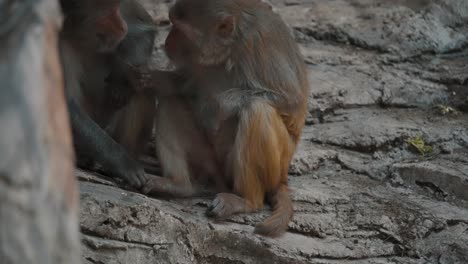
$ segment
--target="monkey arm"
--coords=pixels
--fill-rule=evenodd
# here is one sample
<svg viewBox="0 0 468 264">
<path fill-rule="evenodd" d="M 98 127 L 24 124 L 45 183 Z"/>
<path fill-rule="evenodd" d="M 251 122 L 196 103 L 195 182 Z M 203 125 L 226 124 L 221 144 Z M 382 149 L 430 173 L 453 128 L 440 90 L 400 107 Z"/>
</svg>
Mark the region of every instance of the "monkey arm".
<svg viewBox="0 0 468 264">
<path fill-rule="evenodd" d="M 104 149 L 117 153 L 121 153 L 123 149 L 107 135 L 105 131 L 103 130 L 86 114 L 82 110 L 74 100 L 69 100 L 68 105 L 69 105 L 72 129 L 76 143 L 80 144 L 76 146 L 82 151 L 94 156 L 104 166 L 109 166 L 114 165 L 112 161 L 106 158 L 103 154 Z"/>
<path fill-rule="evenodd" d="M 143 71 L 135 72 L 131 82 L 137 91 L 142 92 L 148 92 L 152 93 L 158 97 L 183 96 L 191 96 L 195 94 L 192 83 L 191 83 L 189 78 L 184 74 L 178 71 L 170 71 L 152 70 L 154 71 L 147 72 Z"/>
<path fill-rule="evenodd" d="M 122 146 L 117 143 L 86 114 L 73 99 L 69 99 L 67 103 L 69 108 L 71 124 L 72 128 L 75 147 L 78 153 L 84 153 L 103 166 L 104 170 L 109 172 L 113 175 L 123 178 L 136 187 L 141 187 L 147 180 L 143 170 L 136 161 L 132 159 Z"/>
</svg>

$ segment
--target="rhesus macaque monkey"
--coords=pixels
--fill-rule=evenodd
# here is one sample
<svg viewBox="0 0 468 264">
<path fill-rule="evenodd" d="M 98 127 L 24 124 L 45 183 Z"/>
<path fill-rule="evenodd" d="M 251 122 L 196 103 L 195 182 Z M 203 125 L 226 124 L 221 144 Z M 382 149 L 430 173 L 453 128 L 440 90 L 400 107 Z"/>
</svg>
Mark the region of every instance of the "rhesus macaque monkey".
<svg viewBox="0 0 468 264">
<path fill-rule="evenodd" d="M 146 64 L 152 52 L 156 32 L 154 23 L 149 15 L 140 4 L 131 0 L 60 0 L 65 18 L 60 38 L 61 59 L 64 70 L 65 86 L 75 144 L 79 166 L 88 166 L 90 161 L 100 164 L 105 172 L 112 176 L 120 177 L 139 189 L 147 180 L 147 176 L 135 157 L 141 150 L 144 140 L 148 138 L 151 132 L 155 110 L 155 102 L 152 96 L 134 92 L 128 82 L 128 74 L 132 68 Z"/>
<path fill-rule="evenodd" d="M 135 80 L 135 85 L 141 89 L 154 89 L 159 99 L 156 121 L 156 139 L 158 154 L 165 177 L 154 177 L 143 188 L 143 192 L 187 196 L 193 192 L 191 182 L 194 172 L 225 179 L 232 193 L 220 192 L 206 211 L 208 215 L 221 219 L 237 213 L 251 212 L 263 207 L 265 197 L 271 202 L 274 208 L 272 216 L 255 228 L 256 233 L 271 236 L 279 236 L 286 230 L 293 213 L 293 209 L 287 186 L 289 164 L 299 139 L 306 118 L 309 87 L 305 63 L 296 43 L 282 19 L 272 11 L 270 6 L 258 0 L 178 0 L 170 10 L 170 19 L 173 25 L 165 44 L 166 53 L 178 70 L 174 72 L 154 71 L 140 74 Z"/>
</svg>

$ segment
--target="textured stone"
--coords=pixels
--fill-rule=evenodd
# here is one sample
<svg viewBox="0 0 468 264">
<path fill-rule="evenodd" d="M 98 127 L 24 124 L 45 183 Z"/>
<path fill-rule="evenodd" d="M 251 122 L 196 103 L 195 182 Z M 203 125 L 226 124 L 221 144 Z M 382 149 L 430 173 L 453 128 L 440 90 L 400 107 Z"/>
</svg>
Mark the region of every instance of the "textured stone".
<svg viewBox="0 0 468 264">
<path fill-rule="evenodd" d="M 268 0 L 290 26 L 305 56 L 312 88 L 309 103 L 310 114 L 297 151 L 291 163 L 289 182 L 295 213 L 286 235 L 278 239 L 263 238 L 252 233 L 255 225 L 271 214 L 269 206 L 257 213 L 235 216 L 224 222 L 215 222 L 203 215 L 212 196 L 203 196 L 190 199 L 155 199 L 120 189 L 113 183 L 81 171 L 81 223 L 85 263 L 328 263 L 465 263 L 468 256 L 467 239 L 468 208 L 467 187 L 468 120 L 467 63 L 468 29 L 465 25 L 468 17 L 468 6 L 464 0 L 344 0 L 330 1 L 308 0 Z M 161 48 L 168 29 L 165 14 L 167 2 L 145 0 L 161 29 L 155 49 L 154 67 L 163 67 L 167 61 Z M 418 135 L 434 150 L 425 155 L 419 153 L 406 141 Z M 439 104 L 461 110 L 459 114 L 441 115 L 437 108 Z"/>
</svg>

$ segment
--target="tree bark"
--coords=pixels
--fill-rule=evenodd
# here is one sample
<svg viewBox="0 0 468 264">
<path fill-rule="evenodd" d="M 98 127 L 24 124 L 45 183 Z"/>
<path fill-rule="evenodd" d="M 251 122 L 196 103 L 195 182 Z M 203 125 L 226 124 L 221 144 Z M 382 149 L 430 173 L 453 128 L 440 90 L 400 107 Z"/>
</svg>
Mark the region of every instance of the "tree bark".
<svg viewBox="0 0 468 264">
<path fill-rule="evenodd" d="M 73 174 L 73 153 L 68 116 L 64 99 L 63 82 L 57 47 L 57 34 L 61 24 L 61 15 L 57 0 L 9 0 L 0 2 L 0 264 L 53 263 L 75 264 L 80 262 L 80 248 L 78 224 L 78 196 L 76 179 Z"/>
</svg>

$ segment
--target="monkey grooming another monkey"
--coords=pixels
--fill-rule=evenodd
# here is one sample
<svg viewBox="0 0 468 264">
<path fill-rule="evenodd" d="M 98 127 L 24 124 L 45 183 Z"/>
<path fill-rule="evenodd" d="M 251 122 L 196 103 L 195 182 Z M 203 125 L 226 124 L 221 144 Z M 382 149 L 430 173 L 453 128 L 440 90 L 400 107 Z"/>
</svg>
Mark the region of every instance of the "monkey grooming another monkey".
<svg viewBox="0 0 468 264">
<path fill-rule="evenodd" d="M 88 166 L 90 161 L 100 164 L 107 174 L 124 179 L 134 187 L 140 188 L 148 179 L 142 167 L 136 159 L 145 140 L 149 138 L 152 129 L 155 106 L 154 99 L 142 93 L 136 93 L 129 85 L 127 76 L 133 67 L 145 65 L 152 52 L 156 32 L 152 19 L 140 4 L 131 0 L 60 0 L 65 19 L 60 37 L 60 47 L 62 64 L 64 73 L 66 96 L 70 114 L 75 147 L 79 166 Z"/>
<path fill-rule="evenodd" d="M 169 194 L 179 196 L 187 196 L 193 193 L 191 181 L 194 174 L 199 173 L 226 180 L 231 191 L 219 193 L 208 208 L 207 215 L 223 220 L 233 214 L 252 212 L 263 207 L 265 197 L 273 205 L 273 215 L 255 227 L 255 233 L 275 237 L 284 233 L 293 214 L 293 209 L 288 189 L 288 167 L 297 144 L 306 118 L 309 89 L 305 63 L 296 43 L 282 19 L 272 11 L 270 6 L 258 0 L 178 0 L 170 10 L 169 16 L 173 26 L 166 40 L 165 49 L 168 56 L 178 69 L 174 72 L 155 71 L 141 74 L 134 80 L 139 89 L 151 89 L 158 95 L 159 101 L 156 122 L 156 137 L 158 153 L 165 177 L 154 177 L 143 187 L 143 192 L 154 194 Z"/>
</svg>

